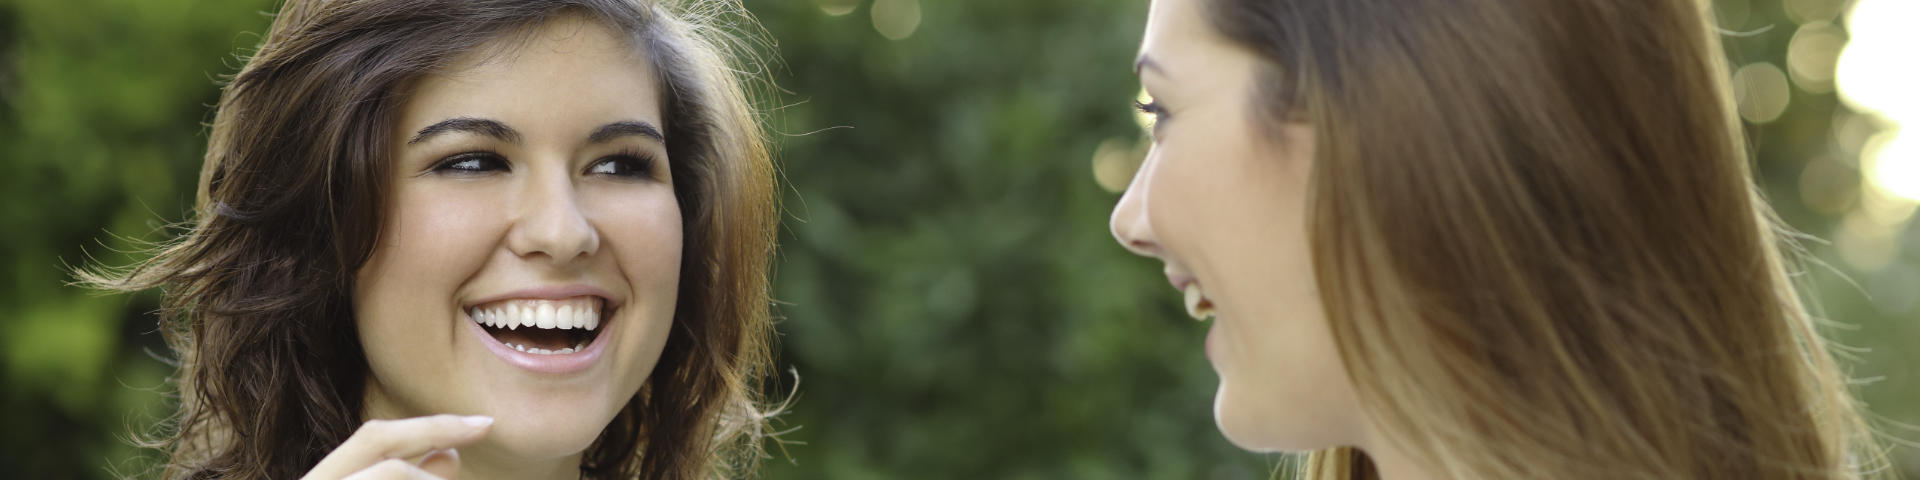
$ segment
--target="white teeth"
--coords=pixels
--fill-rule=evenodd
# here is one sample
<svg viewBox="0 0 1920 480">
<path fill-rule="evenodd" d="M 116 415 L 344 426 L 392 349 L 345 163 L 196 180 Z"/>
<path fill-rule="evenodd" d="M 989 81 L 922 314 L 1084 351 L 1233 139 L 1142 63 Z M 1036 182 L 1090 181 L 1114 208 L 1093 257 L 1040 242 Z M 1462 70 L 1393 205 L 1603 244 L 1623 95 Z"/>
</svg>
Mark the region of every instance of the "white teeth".
<svg viewBox="0 0 1920 480">
<path fill-rule="evenodd" d="M 1196 283 L 1188 283 L 1184 288 L 1184 304 L 1189 315 L 1196 320 L 1204 321 L 1214 315 L 1213 307 L 1210 301 L 1206 299 Z"/>
<path fill-rule="evenodd" d="M 554 314 L 554 309 L 551 304 L 543 303 L 537 308 L 535 316 L 536 324 L 539 328 L 546 329 L 551 329 L 555 327 Z"/>
<path fill-rule="evenodd" d="M 600 299 L 591 297 L 577 297 L 563 300 L 509 300 L 492 307 L 471 309 L 468 314 L 476 323 L 493 328 L 516 329 L 522 327 L 552 329 L 577 329 L 596 330 L 599 326 Z"/>
</svg>

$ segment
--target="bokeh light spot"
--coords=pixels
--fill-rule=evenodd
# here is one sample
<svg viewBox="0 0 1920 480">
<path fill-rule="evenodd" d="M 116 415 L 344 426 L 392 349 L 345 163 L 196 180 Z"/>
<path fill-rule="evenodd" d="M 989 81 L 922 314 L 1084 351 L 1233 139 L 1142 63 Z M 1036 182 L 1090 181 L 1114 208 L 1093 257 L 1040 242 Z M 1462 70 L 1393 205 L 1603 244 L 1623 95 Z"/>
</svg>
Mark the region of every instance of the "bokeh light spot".
<svg viewBox="0 0 1920 480">
<path fill-rule="evenodd" d="M 921 6 L 918 0 L 876 0 L 871 8 L 873 26 L 882 36 L 891 40 L 901 40 L 909 37 L 916 31 L 922 20 Z"/>
<path fill-rule="evenodd" d="M 1810 93 L 1826 93 L 1832 91 L 1834 69 L 1839 55 L 1846 42 L 1845 34 L 1837 27 L 1827 22 L 1818 21 L 1803 25 L 1797 29 L 1789 44 L 1787 55 L 1788 71 L 1795 85 Z"/>
<path fill-rule="evenodd" d="M 1859 193 L 1860 176 L 1853 168 L 1823 155 L 1815 158 L 1807 163 L 1798 179 L 1800 196 L 1803 204 L 1820 213 L 1836 216 L 1843 214 L 1852 208 Z"/>
<path fill-rule="evenodd" d="M 1862 148 L 1866 143 L 1881 127 L 1877 125 L 1875 116 L 1855 113 L 1844 109 L 1838 109 L 1835 115 L 1831 129 L 1831 133 L 1834 144 L 1840 151 L 1846 153 L 1845 160 L 1852 165 L 1857 165 L 1854 156 L 1859 154 Z"/>
<path fill-rule="evenodd" d="M 1864 210 L 1881 224 L 1904 223 L 1912 214 L 1915 202 L 1920 202 L 1920 133 L 1906 128 L 1920 123 L 1920 65 L 1914 61 L 1914 47 L 1920 44 L 1920 31 L 1911 24 L 1920 20 L 1920 2 L 1905 0 L 1859 0 L 1847 14 L 1846 20 L 1852 39 L 1841 52 L 1836 69 L 1835 85 L 1841 99 L 1851 107 L 1890 124 L 1868 141 L 1860 153 L 1861 171 L 1867 175 L 1868 190 L 1861 203 Z"/>
<path fill-rule="evenodd" d="M 1920 135 L 1895 129 L 1882 132 L 1869 141 L 1862 153 L 1862 171 L 1869 172 L 1871 184 L 1887 194 L 1912 202 L 1920 202 Z"/>
<path fill-rule="evenodd" d="M 1141 147 L 1144 142 L 1115 137 L 1102 141 L 1097 147 L 1092 159 L 1092 166 L 1095 179 L 1102 189 L 1112 193 L 1122 192 L 1129 184 L 1144 160 L 1145 153 Z"/>
<path fill-rule="evenodd" d="M 1785 111 L 1790 99 L 1789 85 L 1786 76 L 1778 67 L 1766 62 L 1757 62 L 1742 67 L 1733 74 L 1732 85 L 1740 115 L 1750 123 L 1763 124 L 1775 120 Z"/>
<path fill-rule="evenodd" d="M 817 7 L 821 9 L 823 13 L 832 16 L 841 16 L 846 15 L 854 11 L 862 0 L 814 0 Z"/>
<path fill-rule="evenodd" d="M 1914 22 L 1920 22 L 1920 1 L 1906 0 L 1859 0 L 1848 15 L 1846 23 L 1850 40 L 1838 58 L 1835 75 L 1836 88 L 1841 99 L 1856 110 L 1876 114 L 1899 123 L 1920 123 L 1920 88 L 1920 62 L 1916 62 L 1916 46 L 1920 46 L 1920 29 Z"/>
<path fill-rule="evenodd" d="M 1789 18 L 1797 23 L 1829 22 L 1836 18 L 1841 12 L 1843 5 L 1842 0 L 1785 0 L 1783 7 Z"/>
</svg>

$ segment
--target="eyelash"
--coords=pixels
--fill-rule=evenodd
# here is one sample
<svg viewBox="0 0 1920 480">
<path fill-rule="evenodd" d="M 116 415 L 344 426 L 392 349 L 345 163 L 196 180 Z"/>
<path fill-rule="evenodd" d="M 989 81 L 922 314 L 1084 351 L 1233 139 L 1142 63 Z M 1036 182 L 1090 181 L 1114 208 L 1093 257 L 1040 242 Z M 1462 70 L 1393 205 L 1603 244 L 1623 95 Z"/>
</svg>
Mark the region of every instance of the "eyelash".
<svg viewBox="0 0 1920 480">
<path fill-rule="evenodd" d="M 1144 102 L 1134 101 L 1134 108 L 1141 113 L 1152 115 L 1154 117 L 1153 128 L 1157 130 L 1162 122 L 1164 122 L 1170 118 L 1165 108 L 1156 100 L 1152 102 Z"/>
<path fill-rule="evenodd" d="M 1157 101 L 1155 102 L 1147 103 L 1136 101 L 1134 103 L 1135 109 L 1142 113 L 1152 114 L 1157 116 L 1162 113 Z"/>
<path fill-rule="evenodd" d="M 512 170 L 503 155 L 490 150 L 479 150 L 456 154 L 445 158 L 432 167 L 431 171 L 435 173 L 458 175 L 477 175 L 500 170 Z M 654 178 L 655 159 L 652 155 L 631 151 L 622 151 L 598 159 L 588 166 L 588 173 L 594 173 L 603 165 L 624 165 L 625 172 L 619 172 L 621 167 L 616 166 L 614 171 L 603 174 L 621 178 Z M 481 162 L 486 164 L 468 168 L 456 167 L 469 162 Z"/>
</svg>

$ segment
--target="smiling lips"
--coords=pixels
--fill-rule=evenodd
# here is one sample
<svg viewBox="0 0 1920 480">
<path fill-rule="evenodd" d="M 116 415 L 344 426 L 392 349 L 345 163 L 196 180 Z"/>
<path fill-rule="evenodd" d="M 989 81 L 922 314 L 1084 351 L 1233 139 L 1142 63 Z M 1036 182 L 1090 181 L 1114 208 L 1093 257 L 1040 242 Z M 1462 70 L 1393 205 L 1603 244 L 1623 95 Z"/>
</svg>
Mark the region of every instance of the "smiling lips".
<svg viewBox="0 0 1920 480">
<path fill-rule="evenodd" d="M 469 317 L 502 344 L 517 351 L 540 355 L 567 355 L 582 351 L 598 335 L 605 303 L 604 299 L 593 296 L 581 296 L 564 299 L 513 299 L 497 301 L 471 307 L 467 312 Z"/>
</svg>

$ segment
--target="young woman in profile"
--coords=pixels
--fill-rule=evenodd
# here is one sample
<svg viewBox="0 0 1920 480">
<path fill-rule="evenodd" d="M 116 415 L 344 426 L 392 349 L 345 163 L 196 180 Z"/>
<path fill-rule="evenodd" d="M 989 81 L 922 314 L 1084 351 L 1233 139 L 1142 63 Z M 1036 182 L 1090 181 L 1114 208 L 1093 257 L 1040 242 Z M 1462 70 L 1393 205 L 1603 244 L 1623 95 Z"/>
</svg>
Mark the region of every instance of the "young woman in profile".
<svg viewBox="0 0 1920 480">
<path fill-rule="evenodd" d="M 1154 148 L 1112 215 L 1112 233 L 1128 250 L 1164 261 L 1166 274 L 1195 318 L 1213 317 L 1206 354 L 1221 379 L 1214 410 L 1218 427 L 1236 446 L 1259 451 L 1311 451 L 1300 473 L 1312 479 L 1730 478 L 1749 479 L 1839 479 L 1878 475 L 1887 465 L 1791 283 L 1774 221 L 1754 188 L 1705 3 L 1682 0 L 1153 0 L 1137 72 L 1152 101 Z"/>
<path fill-rule="evenodd" d="M 189 232 L 149 261 L 118 271 L 84 275 L 92 285 L 120 291 L 164 288 L 164 333 L 178 355 L 179 412 L 153 445 L 166 450 L 168 478 L 684 478 L 745 476 L 757 460 L 766 415 L 759 405 L 758 377 L 770 362 L 767 277 L 776 221 L 771 162 L 732 55 L 742 52 L 719 24 L 696 24 L 745 14 L 734 2 L 707 1 L 678 6 L 638 0 L 288 0 L 246 66 L 224 87 L 198 188 L 198 213 Z"/>
</svg>

